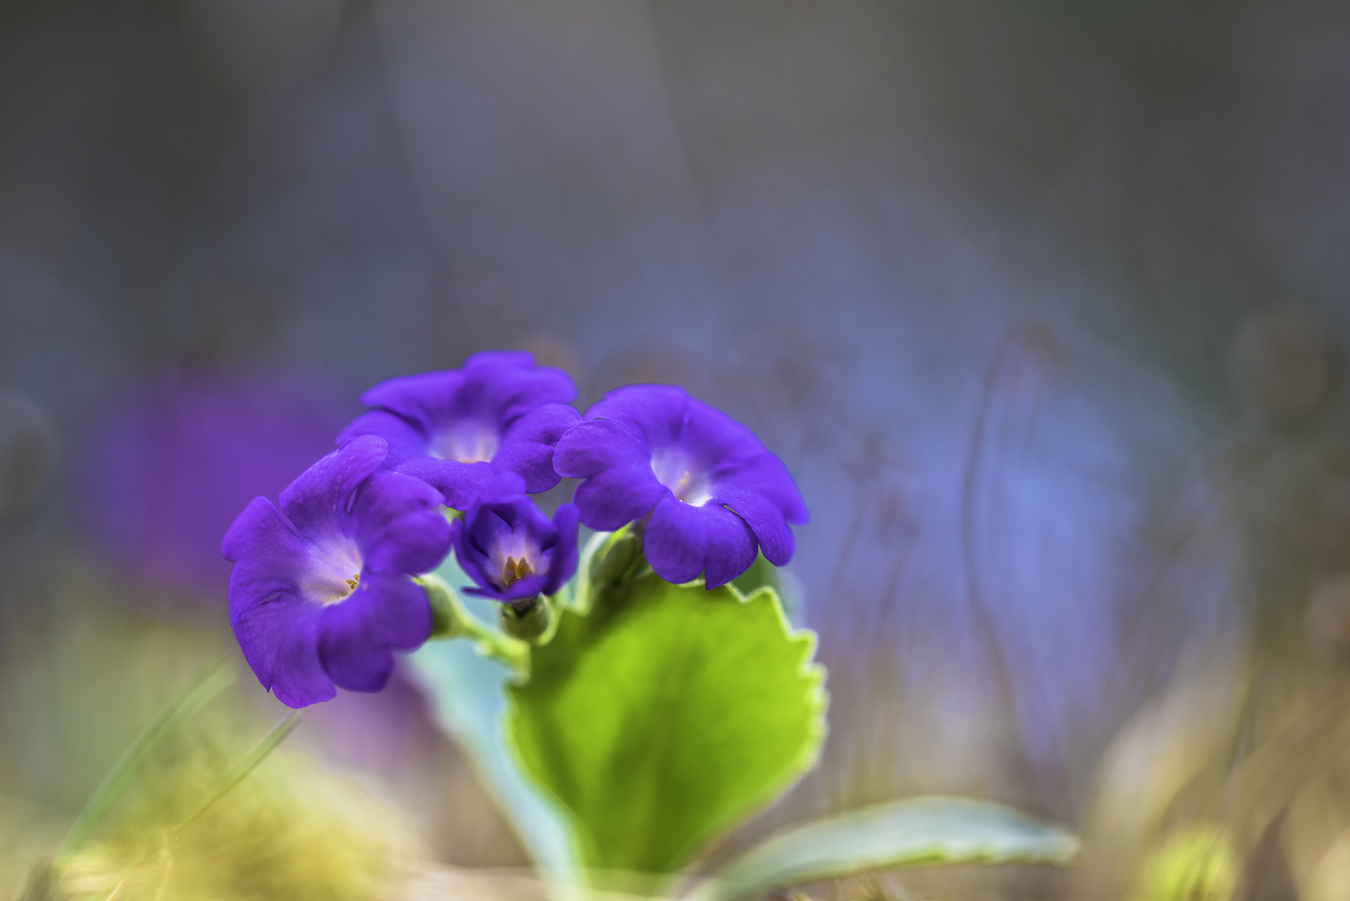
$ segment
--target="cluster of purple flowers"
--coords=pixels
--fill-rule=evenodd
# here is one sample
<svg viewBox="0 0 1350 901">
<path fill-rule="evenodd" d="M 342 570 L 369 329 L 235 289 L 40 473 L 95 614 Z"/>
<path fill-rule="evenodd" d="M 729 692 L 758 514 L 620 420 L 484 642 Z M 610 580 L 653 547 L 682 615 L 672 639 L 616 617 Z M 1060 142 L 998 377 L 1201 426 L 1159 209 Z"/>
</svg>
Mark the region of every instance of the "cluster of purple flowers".
<svg viewBox="0 0 1350 901">
<path fill-rule="evenodd" d="M 394 666 L 393 650 L 413 650 L 429 638 L 433 619 L 425 594 L 412 576 L 437 568 L 452 547 L 476 594 L 514 605 L 557 592 L 577 570 L 579 522 L 606 532 L 638 522 L 648 563 L 659 577 L 678 584 L 703 576 L 708 589 L 722 585 L 746 571 L 760 551 L 776 566 L 789 562 L 795 546 L 789 525 L 807 522 L 807 510 L 787 469 L 745 426 L 671 385 L 633 385 L 613 391 L 582 415 L 569 405 L 577 391 L 564 371 L 536 365 L 526 352 L 483 352 L 470 357 L 460 370 L 393 379 L 370 390 L 361 399 L 370 408 L 339 434 L 336 450 L 312 466 L 280 494 L 278 506 L 259 496 L 239 516 L 225 536 L 221 551 L 234 564 L 229 593 L 230 620 L 243 652 L 262 684 L 293 708 L 333 698 L 336 688 L 378 692 Z M 562 505 L 550 521 L 528 497 L 558 484 L 563 476 L 581 478 L 572 503 Z M 446 517 L 443 505 L 463 515 Z"/>
</svg>

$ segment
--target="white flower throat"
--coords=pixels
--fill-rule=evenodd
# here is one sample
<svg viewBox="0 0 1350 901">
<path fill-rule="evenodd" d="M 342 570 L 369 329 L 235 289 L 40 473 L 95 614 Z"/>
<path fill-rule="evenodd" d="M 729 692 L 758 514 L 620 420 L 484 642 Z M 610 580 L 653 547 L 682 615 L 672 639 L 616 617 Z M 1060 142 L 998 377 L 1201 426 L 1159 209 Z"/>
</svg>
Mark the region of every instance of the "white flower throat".
<svg viewBox="0 0 1350 901">
<path fill-rule="evenodd" d="M 703 506 L 711 500 L 712 492 L 706 476 L 700 469 L 691 465 L 687 458 L 681 454 L 659 454 L 653 456 L 652 463 L 653 472 L 660 483 L 669 489 L 678 500 L 692 506 Z"/>
<path fill-rule="evenodd" d="M 496 428 L 483 423 L 471 422 L 457 424 L 450 428 L 440 432 L 434 438 L 430 450 L 432 455 L 441 459 L 466 463 L 489 462 L 495 455 L 500 443 L 500 437 Z"/>
</svg>

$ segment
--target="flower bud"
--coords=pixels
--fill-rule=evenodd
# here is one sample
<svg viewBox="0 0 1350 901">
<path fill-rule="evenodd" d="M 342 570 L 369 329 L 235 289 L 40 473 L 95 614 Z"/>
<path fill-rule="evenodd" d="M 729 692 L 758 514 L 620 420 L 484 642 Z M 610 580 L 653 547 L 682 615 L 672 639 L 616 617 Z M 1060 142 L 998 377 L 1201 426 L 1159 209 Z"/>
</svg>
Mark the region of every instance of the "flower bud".
<svg viewBox="0 0 1350 901">
<path fill-rule="evenodd" d="M 449 586 L 437 576 L 429 574 L 414 578 L 426 594 L 432 613 L 432 623 L 431 638 L 455 637 L 464 633 L 462 609 Z"/>
<path fill-rule="evenodd" d="M 617 533 L 596 555 L 590 564 L 589 580 L 595 587 L 612 587 L 621 583 L 638 561 L 642 551 L 642 542 L 640 536 L 634 533 L 631 528 L 625 527 L 621 534 Z"/>
<path fill-rule="evenodd" d="M 557 621 L 556 611 L 553 603 L 541 596 L 535 598 L 509 603 L 503 603 L 500 607 L 499 620 L 502 630 L 508 635 L 534 645 L 543 644 L 553 637 Z"/>
</svg>

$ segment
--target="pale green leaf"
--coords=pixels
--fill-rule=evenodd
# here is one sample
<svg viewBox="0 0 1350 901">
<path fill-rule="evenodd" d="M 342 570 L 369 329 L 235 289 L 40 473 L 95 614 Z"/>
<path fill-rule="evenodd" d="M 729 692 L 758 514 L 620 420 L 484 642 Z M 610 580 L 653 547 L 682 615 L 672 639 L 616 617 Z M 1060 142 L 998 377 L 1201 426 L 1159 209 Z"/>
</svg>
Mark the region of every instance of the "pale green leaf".
<svg viewBox="0 0 1350 901">
<path fill-rule="evenodd" d="M 598 870 L 664 874 L 679 870 L 705 841 L 754 812 L 788 787 L 813 763 L 825 731 L 823 669 L 812 664 L 814 635 L 790 630 L 774 591 L 765 589 L 747 598 L 730 586 L 707 592 L 701 585 L 676 587 L 650 575 L 621 590 L 601 594 L 588 617 L 565 610 L 554 641 L 533 651 L 530 682 L 509 688 L 513 703 L 507 720 L 508 734 L 524 770 L 565 809 L 575 830 L 585 865 Z"/>
<path fill-rule="evenodd" d="M 947 797 L 921 797 L 882 804 L 809 824 L 772 837 L 701 882 L 691 895 L 697 901 L 728 901 L 776 889 L 865 871 L 937 864 L 1026 863 L 1064 864 L 1078 851 L 1079 841 L 1065 830 L 1038 821 L 1005 806 L 970 799 Z"/>
</svg>

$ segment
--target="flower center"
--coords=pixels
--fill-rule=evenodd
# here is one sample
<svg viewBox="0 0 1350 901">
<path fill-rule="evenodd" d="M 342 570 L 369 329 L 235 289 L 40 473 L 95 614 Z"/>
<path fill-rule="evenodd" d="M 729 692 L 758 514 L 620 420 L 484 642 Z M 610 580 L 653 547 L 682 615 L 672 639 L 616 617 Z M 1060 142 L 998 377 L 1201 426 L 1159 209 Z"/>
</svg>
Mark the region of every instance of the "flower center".
<svg viewBox="0 0 1350 901">
<path fill-rule="evenodd" d="M 324 549 L 328 553 L 315 552 L 311 558 L 312 566 L 309 578 L 304 586 L 305 592 L 312 599 L 324 605 L 337 603 L 347 598 L 359 587 L 362 564 L 359 553 L 353 548 Z"/>
<path fill-rule="evenodd" d="M 509 588 L 513 583 L 534 573 L 533 568 L 523 555 L 518 559 L 508 556 L 502 570 L 501 583 L 503 588 Z"/>
<path fill-rule="evenodd" d="M 457 424 L 436 434 L 430 449 L 431 455 L 442 459 L 466 463 L 489 462 L 497 451 L 500 439 L 496 429 L 486 424 L 478 422 L 466 422 Z"/>
<path fill-rule="evenodd" d="M 527 530 L 521 529 L 500 536 L 489 553 L 489 558 L 498 575 L 492 577 L 500 588 L 507 589 L 516 582 L 529 576 L 542 574 L 548 570 L 549 558 L 540 548 L 536 539 Z"/>
<path fill-rule="evenodd" d="M 692 506 L 703 506 L 711 499 L 712 493 L 706 477 L 698 468 L 691 465 L 687 459 L 680 455 L 654 455 L 652 462 L 652 469 L 659 482 L 670 490 L 677 500 Z"/>
</svg>

